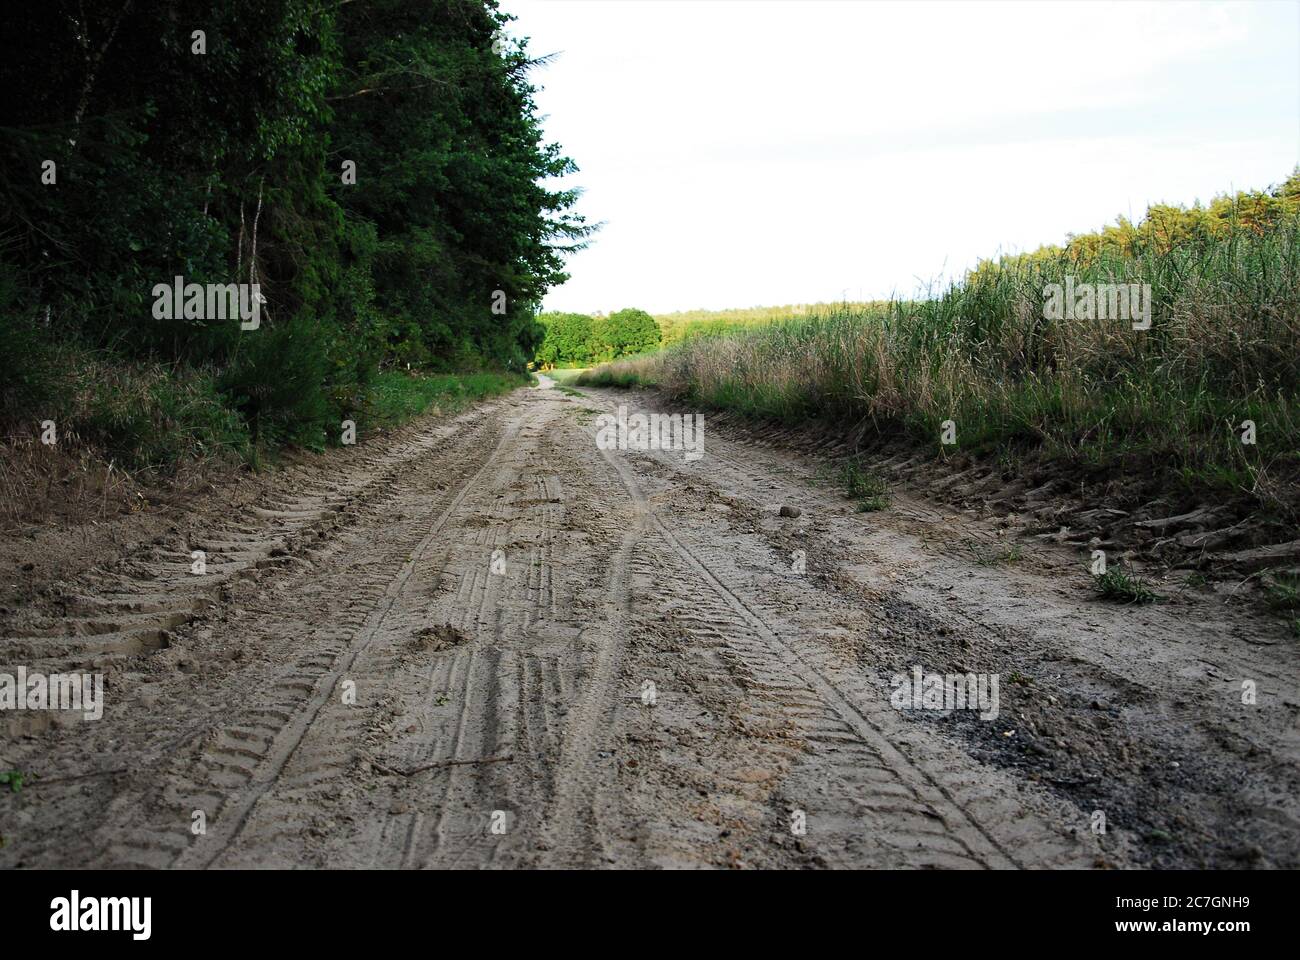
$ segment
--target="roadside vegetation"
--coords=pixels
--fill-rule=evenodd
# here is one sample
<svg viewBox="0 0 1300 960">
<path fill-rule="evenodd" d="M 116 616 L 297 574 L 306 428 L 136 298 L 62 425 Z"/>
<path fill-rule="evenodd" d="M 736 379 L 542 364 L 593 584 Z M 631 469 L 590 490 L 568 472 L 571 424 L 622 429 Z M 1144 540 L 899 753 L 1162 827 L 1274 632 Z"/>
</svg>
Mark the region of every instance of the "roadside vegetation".
<svg viewBox="0 0 1300 960">
<path fill-rule="evenodd" d="M 1120 569 L 1112 567 L 1103 574 L 1099 574 L 1094 577 L 1096 591 L 1099 597 L 1115 602 L 1128 604 L 1133 603 L 1139 604 L 1152 602 L 1159 599 L 1137 576 Z"/>
<path fill-rule="evenodd" d="M 688 339 L 721 335 L 741 329 L 760 326 L 780 321 L 823 313 L 837 304 L 815 303 L 716 310 L 691 310 L 656 315 L 655 319 L 660 328 L 662 343 L 666 346 Z M 860 310 L 884 304 L 843 301 L 837 305 L 841 308 Z"/>
<path fill-rule="evenodd" d="M 535 317 L 546 289 L 564 280 L 563 254 L 580 246 L 590 229 L 571 210 L 576 194 L 542 185 L 576 169 L 558 146 L 544 142 L 528 76 L 538 61 L 502 32 L 510 20 L 491 0 L 376 0 L 362 4 L 239 0 L 221 5 L 179 0 L 161 18 L 150 4 L 25 5 L 0 40 L 0 69 L 8 95 L 0 112 L 0 439 L 8 453 L 31 450 L 95 458 L 116 468 L 168 472 L 214 457 L 250 464 L 286 445 L 318 449 L 339 441 L 342 420 L 355 420 L 359 433 L 521 381 L 545 331 Z M 158 313 L 155 286 L 183 283 L 258 285 L 263 300 L 257 329 L 242 329 L 238 318 Z M 41 447 L 45 422 L 56 426 L 57 443 Z"/>
<path fill-rule="evenodd" d="M 544 312 L 537 318 L 544 329 L 544 337 L 535 357 L 537 364 L 544 369 L 586 367 L 654 349 L 661 344 L 660 332 L 654 318 L 643 310 L 628 307 L 607 316 L 560 312 Z"/>
<path fill-rule="evenodd" d="M 398 371 L 386 371 L 376 376 L 371 391 L 366 420 L 376 426 L 397 426 L 421 414 L 432 411 L 444 415 L 460 412 L 478 401 L 502 394 L 529 383 L 531 378 L 520 373 L 484 372 L 464 374 L 436 374 L 424 375 Z"/>
<path fill-rule="evenodd" d="M 873 512 L 885 509 L 889 503 L 887 484 L 883 478 L 874 472 L 864 468 L 858 461 L 850 460 L 840 466 L 838 479 L 847 497 L 856 501 L 857 512 Z"/>
<path fill-rule="evenodd" d="M 568 368 L 555 368 L 548 372 L 547 376 L 551 377 L 559 385 L 567 385 L 587 371 L 590 368 L 580 367 L 572 367 Z"/>
<path fill-rule="evenodd" d="M 1299 171 L 1275 190 L 1219 197 L 1206 207 L 1152 207 L 1144 219 L 1071 238 L 1066 245 L 986 262 L 946 289 L 920 299 L 865 306 L 831 306 L 809 315 L 680 342 L 660 352 L 598 367 L 579 378 L 579 384 L 618 386 L 654 385 L 681 401 L 787 422 L 819 419 L 839 426 L 866 425 L 868 436 L 912 438 L 946 454 L 957 450 L 1067 463 L 1076 475 L 1097 478 L 1120 473 L 1185 490 L 1250 496 L 1280 516 L 1296 517 L 1300 469 L 1300 175 Z M 1047 319 L 1045 289 L 1067 283 L 1150 285 L 1150 329 L 1134 330 L 1131 318 Z M 955 444 L 940 444 L 945 421 L 952 421 Z"/>
</svg>

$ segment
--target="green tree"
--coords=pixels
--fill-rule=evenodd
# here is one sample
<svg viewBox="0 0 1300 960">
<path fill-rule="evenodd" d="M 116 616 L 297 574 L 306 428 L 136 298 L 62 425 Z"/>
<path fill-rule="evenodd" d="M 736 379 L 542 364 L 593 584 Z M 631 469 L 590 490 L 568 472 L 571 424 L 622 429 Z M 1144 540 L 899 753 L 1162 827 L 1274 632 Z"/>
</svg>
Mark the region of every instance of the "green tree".
<svg viewBox="0 0 1300 960">
<path fill-rule="evenodd" d="M 627 308 L 600 319 L 594 325 L 593 332 L 599 359 L 606 360 L 643 352 L 653 349 L 659 345 L 661 337 L 659 326 L 649 313 L 635 308 Z"/>
<path fill-rule="evenodd" d="M 550 366 L 563 365 L 578 365 L 591 362 L 593 358 L 591 354 L 593 331 L 593 318 L 584 314 L 560 312 L 542 313 L 539 319 L 545 329 L 545 336 L 535 358 L 539 363 Z"/>
<path fill-rule="evenodd" d="M 35 369 L 73 352 L 46 349 L 71 343 L 111 364 L 152 363 L 181 377 L 201 370 L 252 429 L 270 440 L 319 444 L 328 424 L 363 405 L 369 380 L 382 364 L 396 362 L 432 368 L 521 367 L 543 340 L 535 309 L 547 289 L 564 280 L 563 254 L 579 247 L 590 230 L 571 209 L 577 194 L 545 185 L 576 169 L 557 145 L 543 142 L 524 42 L 498 42 L 510 19 L 493 0 L 372 0 L 358 4 L 297 0 L 180 0 L 164 5 L 122 0 L 85 4 L 56 1 L 16 6 L 0 39 L 0 231 L 0 323 Z M 260 332 L 240 332 L 237 322 L 153 317 L 152 288 L 178 275 L 197 283 L 259 283 L 264 300 Z M 51 163 L 58 179 L 41 179 Z"/>
<path fill-rule="evenodd" d="M 541 183 L 577 169 L 554 145 L 544 144 L 526 71 L 532 65 L 523 43 L 497 45 L 498 31 L 509 21 L 492 2 L 377 0 L 340 7 L 342 81 L 329 99 L 336 115 L 333 156 L 356 163 L 356 185 L 334 184 L 333 193 L 348 215 L 374 223 L 379 244 L 374 282 L 376 308 L 390 321 L 395 346 L 411 361 L 458 367 L 485 359 L 518 367 L 531 357 L 542 336 L 533 314 L 547 288 L 564 280 L 562 253 L 577 248 L 588 231 L 581 217 L 568 213 L 576 194 L 545 188 Z"/>
</svg>

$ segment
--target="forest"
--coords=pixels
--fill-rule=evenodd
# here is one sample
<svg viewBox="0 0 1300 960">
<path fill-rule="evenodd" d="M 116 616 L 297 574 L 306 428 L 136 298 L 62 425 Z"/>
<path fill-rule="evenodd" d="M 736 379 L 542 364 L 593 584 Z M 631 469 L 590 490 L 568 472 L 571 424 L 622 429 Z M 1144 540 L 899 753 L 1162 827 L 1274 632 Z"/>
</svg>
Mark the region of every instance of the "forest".
<svg viewBox="0 0 1300 960">
<path fill-rule="evenodd" d="M 537 352 L 537 361 L 541 367 L 578 367 L 609 361 L 643 353 L 659 347 L 663 338 L 655 318 L 645 311 L 626 307 L 607 316 L 554 311 L 546 312 L 538 317 L 546 332 Z"/>
<path fill-rule="evenodd" d="M 416 375 L 477 374 L 474 385 L 518 383 L 544 335 L 536 316 L 545 290 L 565 280 L 563 255 L 581 246 L 590 229 L 573 210 L 575 192 L 546 186 L 577 168 L 558 145 L 544 142 L 529 74 L 539 65 L 493 0 L 379 0 L 363 3 L 311 0 L 236 0 L 232 2 L 111 0 L 103 3 L 26 4 L 8 14 L 0 61 L 7 96 L 0 118 L 0 417 L 12 443 L 54 423 L 60 443 L 88 449 L 129 468 L 169 468 L 185 458 L 232 455 L 237 461 L 286 444 L 316 448 L 338 441 L 341 421 L 352 420 L 363 430 L 391 415 L 382 398 L 424 390 Z M 259 308 L 257 326 L 203 310 L 157 310 L 155 286 L 186 284 L 235 286 Z"/>
</svg>

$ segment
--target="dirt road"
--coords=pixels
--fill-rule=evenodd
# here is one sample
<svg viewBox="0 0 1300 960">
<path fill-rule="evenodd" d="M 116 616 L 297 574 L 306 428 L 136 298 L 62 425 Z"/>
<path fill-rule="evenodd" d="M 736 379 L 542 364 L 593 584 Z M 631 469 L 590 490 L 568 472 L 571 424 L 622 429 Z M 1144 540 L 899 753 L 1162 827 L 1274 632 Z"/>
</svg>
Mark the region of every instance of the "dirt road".
<svg viewBox="0 0 1300 960">
<path fill-rule="evenodd" d="M 1193 590 L 1155 607 L 1119 607 L 1092 599 L 1085 555 L 895 490 L 889 509 L 866 515 L 818 479 L 819 462 L 724 425 L 706 426 L 704 456 L 597 449 L 594 414 L 652 399 L 597 391 L 575 397 L 544 382 L 447 421 L 430 421 L 308 469 L 286 471 L 248 503 L 195 504 L 188 521 L 54 582 L 31 582 L 28 602 L 3 612 L 3 670 L 89 668 L 107 675 L 103 719 L 7 712 L 0 765 L 29 774 L 21 792 L 0 796 L 0 865 L 7 867 L 953 867 L 1299 866 L 1300 656 L 1278 622 Z M 915 670 L 999 678 L 997 717 L 970 710 L 896 709 L 893 680 Z"/>
</svg>

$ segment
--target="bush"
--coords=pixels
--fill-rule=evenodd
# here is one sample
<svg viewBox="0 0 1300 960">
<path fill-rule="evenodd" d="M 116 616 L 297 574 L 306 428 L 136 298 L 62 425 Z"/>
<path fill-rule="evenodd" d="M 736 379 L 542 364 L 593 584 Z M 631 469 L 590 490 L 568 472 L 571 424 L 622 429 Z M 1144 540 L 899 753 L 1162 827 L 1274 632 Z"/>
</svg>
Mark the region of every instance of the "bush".
<svg viewBox="0 0 1300 960">
<path fill-rule="evenodd" d="M 96 365 L 84 371 L 85 392 L 68 424 L 77 439 L 98 448 L 103 456 L 131 469 L 152 469 L 167 473 L 182 461 L 203 459 L 244 460 L 250 455 L 249 431 L 237 413 L 226 406 L 211 374 L 200 371 L 173 370 L 160 365 L 127 365 L 115 362 Z"/>
<path fill-rule="evenodd" d="M 660 330 L 653 317 L 643 310 L 629 308 L 616 312 L 605 318 L 598 319 L 593 325 L 594 359 L 613 359 L 645 352 L 660 345 Z"/>
<path fill-rule="evenodd" d="M 291 443 L 318 450 L 325 446 L 328 431 L 337 430 L 343 417 L 332 406 L 324 390 L 328 369 L 328 361 L 319 325 L 308 321 L 290 322 L 244 332 L 230 367 L 220 376 L 219 385 L 231 404 L 249 423 L 254 443 L 273 444 Z"/>
</svg>

